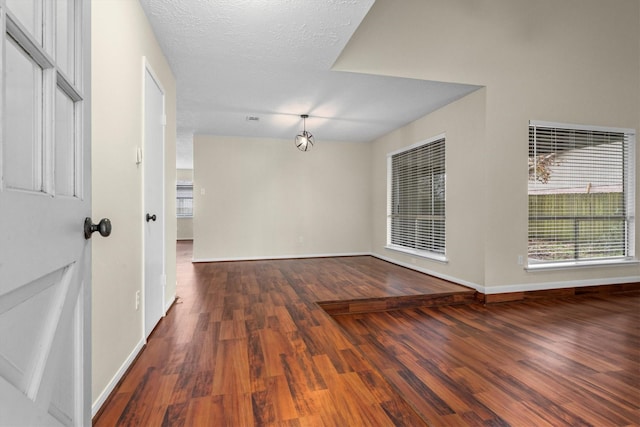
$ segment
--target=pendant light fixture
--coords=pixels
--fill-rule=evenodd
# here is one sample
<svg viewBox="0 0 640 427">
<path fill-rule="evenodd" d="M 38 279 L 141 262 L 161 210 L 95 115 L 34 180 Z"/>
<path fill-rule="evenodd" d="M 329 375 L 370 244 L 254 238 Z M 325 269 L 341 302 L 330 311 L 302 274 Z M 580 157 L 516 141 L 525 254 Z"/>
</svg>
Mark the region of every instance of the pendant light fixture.
<svg viewBox="0 0 640 427">
<path fill-rule="evenodd" d="M 314 138 L 312 134 L 306 130 L 306 118 L 310 117 L 306 113 L 300 116 L 303 120 L 303 131 L 295 137 L 295 144 L 298 149 L 302 151 L 307 151 L 313 147 L 314 142 Z"/>
</svg>

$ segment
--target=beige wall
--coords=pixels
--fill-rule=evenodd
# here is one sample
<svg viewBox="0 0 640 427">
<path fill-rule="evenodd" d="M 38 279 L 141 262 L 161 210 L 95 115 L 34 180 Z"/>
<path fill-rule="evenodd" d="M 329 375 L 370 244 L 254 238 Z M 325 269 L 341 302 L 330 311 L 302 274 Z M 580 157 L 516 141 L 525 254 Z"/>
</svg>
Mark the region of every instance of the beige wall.
<svg viewBox="0 0 640 427">
<path fill-rule="evenodd" d="M 193 240 L 193 218 L 177 218 L 177 240 Z"/>
<path fill-rule="evenodd" d="M 482 183 L 484 179 L 485 111 L 486 91 L 481 89 L 441 109 L 375 141 L 372 148 L 372 251 L 376 256 L 447 278 L 455 278 L 459 283 L 470 284 L 483 283 L 484 265 L 485 219 L 482 208 L 486 199 L 486 189 Z M 446 254 L 449 262 L 444 263 L 425 259 L 385 248 L 387 235 L 387 154 L 394 151 L 444 133 L 445 137 L 446 154 L 445 163 L 447 177 L 446 184 Z"/>
<path fill-rule="evenodd" d="M 143 255 L 142 167 L 136 164 L 136 148 L 143 145 L 143 57 L 145 57 L 159 78 L 165 91 L 167 122 L 165 138 L 165 158 L 166 218 L 175 218 L 175 111 L 176 95 L 174 78 L 142 10 L 137 1 L 93 0 L 92 5 L 92 169 L 93 212 L 94 218 L 109 217 L 113 225 L 112 235 L 106 239 L 93 239 L 92 289 L 93 293 L 92 316 L 92 400 L 96 411 L 143 341 L 143 326 L 142 309 L 135 311 L 135 293 L 143 289 Z M 175 294 L 175 250 L 176 230 L 175 221 L 166 221 L 166 246 L 167 304 Z"/>
<path fill-rule="evenodd" d="M 176 169 L 176 180 L 179 181 L 193 181 L 193 169 Z"/>
<path fill-rule="evenodd" d="M 177 218 L 177 240 L 193 240 L 193 218 Z M 193 181 L 193 169 L 177 169 L 177 181 Z"/>
<path fill-rule="evenodd" d="M 176 180 L 179 181 L 192 181 L 193 179 L 193 169 L 177 169 L 176 172 Z"/>
<path fill-rule="evenodd" d="M 371 245 L 370 232 L 370 144 L 318 141 L 310 152 L 299 152 L 291 140 L 196 136 L 194 142 L 194 260 L 244 259 L 334 254 L 369 253 Z"/>
<path fill-rule="evenodd" d="M 558 271 L 528 272 L 516 263 L 518 255 L 527 255 L 527 126 L 529 120 L 539 120 L 640 129 L 640 2 L 633 0 L 602 1 L 598 0 L 571 1 L 567 0 L 495 0 L 488 2 L 437 0 L 378 0 L 335 64 L 335 69 L 359 72 L 484 85 L 486 101 L 485 133 L 480 157 L 484 174 L 480 176 L 464 172 L 469 184 L 480 188 L 484 198 L 478 206 L 467 205 L 466 211 L 484 217 L 483 281 L 479 283 L 489 293 L 560 286 L 638 280 L 640 269 L 637 264 L 611 268 L 587 268 Z M 406 139 L 406 146 L 432 135 L 426 128 L 419 136 Z M 379 208 L 374 223 L 374 235 L 382 234 Z M 386 189 L 376 185 L 374 200 Z M 382 156 L 374 156 L 375 167 L 381 167 Z M 449 239 L 448 246 L 453 247 L 463 243 Z M 636 248 L 640 250 L 640 233 L 636 233 Z M 448 170 L 448 180 L 457 179 Z M 384 138 L 374 144 L 388 144 Z M 452 190 L 447 197 L 459 197 Z M 455 215 L 448 205 L 447 215 Z M 451 263 L 458 263 L 451 253 Z M 636 204 L 640 201 L 636 188 Z"/>
</svg>

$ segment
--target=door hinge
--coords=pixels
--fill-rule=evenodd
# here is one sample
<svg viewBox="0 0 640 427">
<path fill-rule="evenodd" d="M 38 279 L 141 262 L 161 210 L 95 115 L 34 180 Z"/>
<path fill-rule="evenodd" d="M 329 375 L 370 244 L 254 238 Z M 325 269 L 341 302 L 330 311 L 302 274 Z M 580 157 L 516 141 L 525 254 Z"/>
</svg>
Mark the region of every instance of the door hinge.
<svg viewBox="0 0 640 427">
<path fill-rule="evenodd" d="M 161 276 L 161 282 L 160 280 L 162 287 L 166 287 L 166 275 L 164 274 L 162 275 Z"/>
<path fill-rule="evenodd" d="M 167 125 L 167 117 L 166 115 L 162 115 L 161 118 L 162 125 L 165 126 Z"/>
</svg>

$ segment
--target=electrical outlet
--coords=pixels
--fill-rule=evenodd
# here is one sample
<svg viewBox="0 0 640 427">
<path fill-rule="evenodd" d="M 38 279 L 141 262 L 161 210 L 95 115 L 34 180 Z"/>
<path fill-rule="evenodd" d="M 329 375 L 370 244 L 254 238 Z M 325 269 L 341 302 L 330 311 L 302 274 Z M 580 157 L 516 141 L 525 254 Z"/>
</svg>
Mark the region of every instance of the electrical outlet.
<svg viewBox="0 0 640 427">
<path fill-rule="evenodd" d="M 517 261 L 518 265 L 523 265 L 524 263 L 523 255 L 518 255 Z"/>
<path fill-rule="evenodd" d="M 138 311 L 140 306 L 140 296 L 141 294 L 139 289 L 135 294 L 135 310 Z"/>
</svg>

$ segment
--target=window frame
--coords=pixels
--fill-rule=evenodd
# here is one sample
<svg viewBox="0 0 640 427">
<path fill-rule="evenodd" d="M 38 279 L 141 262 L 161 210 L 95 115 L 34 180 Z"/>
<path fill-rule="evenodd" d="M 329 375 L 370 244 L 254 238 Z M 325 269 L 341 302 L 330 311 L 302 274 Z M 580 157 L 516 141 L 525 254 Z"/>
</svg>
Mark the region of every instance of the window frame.
<svg viewBox="0 0 640 427">
<path fill-rule="evenodd" d="M 638 263 L 635 251 L 635 225 L 636 220 L 635 203 L 635 194 L 637 190 L 635 179 L 637 166 L 636 157 L 636 133 L 634 129 L 560 123 L 534 120 L 529 120 L 528 133 L 535 132 L 535 128 L 548 128 L 560 130 L 624 134 L 624 143 L 628 145 L 622 148 L 622 162 L 620 166 L 622 173 L 622 194 L 625 211 L 624 216 L 625 225 L 624 230 L 625 237 L 624 246 L 626 253 L 619 256 L 603 257 L 577 258 L 561 260 L 539 260 L 529 257 L 530 249 L 530 238 L 532 216 L 530 210 L 530 198 L 529 183 L 527 190 L 527 237 L 527 262 L 524 269 L 528 271 L 558 269 L 626 265 Z M 528 136 L 528 159 L 531 152 L 532 143 L 536 144 L 534 135 L 534 142 Z"/>
<path fill-rule="evenodd" d="M 178 181 L 176 184 L 176 218 L 193 218 L 193 190 L 194 186 L 192 181 Z M 191 212 L 186 214 L 179 214 L 178 210 L 180 206 L 179 200 L 191 200 Z M 185 191 L 191 190 L 191 197 L 180 197 L 180 190 L 187 190 Z"/>
<path fill-rule="evenodd" d="M 446 134 L 442 133 L 433 137 L 418 142 L 409 146 L 387 153 L 387 235 L 385 248 L 423 258 L 444 263 L 448 262 L 446 246 L 446 148 Z M 443 212 L 442 217 L 442 231 L 435 238 L 433 234 L 429 236 L 433 245 L 436 239 L 440 239 L 442 243 L 442 252 L 431 251 L 392 243 L 393 227 L 393 195 L 394 189 L 393 174 L 393 158 L 398 155 L 403 154 L 421 147 L 428 147 L 441 141 L 443 144 L 441 156 L 441 167 L 443 171 L 442 178 L 442 207 Z M 435 180 L 431 180 L 430 191 L 433 195 Z"/>
</svg>

